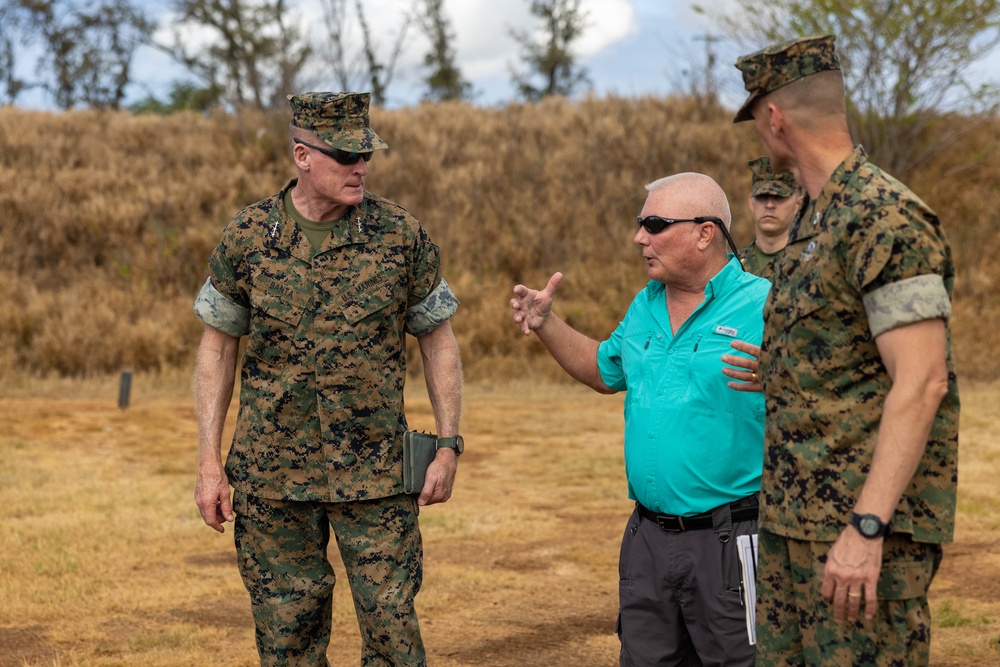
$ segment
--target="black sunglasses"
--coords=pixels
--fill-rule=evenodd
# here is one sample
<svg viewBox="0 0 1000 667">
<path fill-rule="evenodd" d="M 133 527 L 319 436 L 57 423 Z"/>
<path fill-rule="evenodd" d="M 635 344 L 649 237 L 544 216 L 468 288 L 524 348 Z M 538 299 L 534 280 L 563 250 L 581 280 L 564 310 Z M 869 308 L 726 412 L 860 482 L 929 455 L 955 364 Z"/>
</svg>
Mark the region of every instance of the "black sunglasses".
<svg viewBox="0 0 1000 667">
<path fill-rule="evenodd" d="M 374 152 L 347 152 L 339 149 L 327 147 L 325 148 L 294 138 L 294 143 L 303 145 L 310 148 L 318 151 L 326 155 L 342 165 L 353 165 L 362 159 L 367 163 L 371 158 Z"/>
<path fill-rule="evenodd" d="M 693 222 L 698 224 L 709 222 L 718 225 L 727 241 L 734 254 L 739 258 L 739 252 L 730 234 L 722 220 L 713 216 L 701 216 L 689 219 L 673 219 L 652 215 L 645 218 L 637 217 L 638 224 L 651 234 L 657 234 L 661 232 L 668 226 L 676 223 L 687 222 Z"/>
</svg>

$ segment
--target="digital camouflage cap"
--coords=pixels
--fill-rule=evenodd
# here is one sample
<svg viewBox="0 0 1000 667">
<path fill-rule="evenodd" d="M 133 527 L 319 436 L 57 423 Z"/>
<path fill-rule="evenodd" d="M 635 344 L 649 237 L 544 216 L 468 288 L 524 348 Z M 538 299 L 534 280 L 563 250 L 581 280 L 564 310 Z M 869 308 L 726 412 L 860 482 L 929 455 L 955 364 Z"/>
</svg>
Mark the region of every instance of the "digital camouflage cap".
<svg viewBox="0 0 1000 667">
<path fill-rule="evenodd" d="M 297 95 L 288 95 L 292 116 L 291 121 L 293 126 L 314 132 L 326 143 L 335 148 L 349 152 L 369 152 L 388 148 L 387 144 L 370 128 L 369 111 L 370 93 L 351 93 L 311 92 Z"/>
<path fill-rule="evenodd" d="M 734 123 L 745 121 L 754 118 L 750 108 L 755 100 L 801 78 L 824 71 L 841 69 L 840 60 L 834 49 L 834 35 L 811 36 L 785 41 L 737 59 L 736 66 L 742 73 L 745 88 L 751 94 L 734 117 Z"/>
<path fill-rule="evenodd" d="M 752 175 L 750 195 L 754 197 L 769 195 L 773 195 L 781 197 L 789 197 L 796 193 L 798 187 L 792 172 L 787 170 L 775 175 L 773 171 L 769 159 L 765 156 L 748 162 Z"/>
</svg>

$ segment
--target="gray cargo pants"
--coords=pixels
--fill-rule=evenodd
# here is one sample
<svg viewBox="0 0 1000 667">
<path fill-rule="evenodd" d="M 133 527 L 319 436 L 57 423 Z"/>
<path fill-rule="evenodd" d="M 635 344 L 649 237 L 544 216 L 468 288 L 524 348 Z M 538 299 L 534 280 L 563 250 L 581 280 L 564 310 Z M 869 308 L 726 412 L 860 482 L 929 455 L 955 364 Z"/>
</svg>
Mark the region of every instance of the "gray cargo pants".
<svg viewBox="0 0 1000 667">
<path fill-rule="evenodd" d="M 731 522 L 731 508 L 756 504 L 753 498 L 721 506 L 711 512 L 711 527 L 688 530 L 664 530 L 656 523 L 640 515 L 638 506 L 629 519 L 621 546 L 618 632 L 621 643 L 620 663 L 621 667 L 727 665 L 754 665 L 755 647 L 749 644 L 741 592 L 740 568 L 735 536 L 757 532 L 757 520 Z"/>
</svg>

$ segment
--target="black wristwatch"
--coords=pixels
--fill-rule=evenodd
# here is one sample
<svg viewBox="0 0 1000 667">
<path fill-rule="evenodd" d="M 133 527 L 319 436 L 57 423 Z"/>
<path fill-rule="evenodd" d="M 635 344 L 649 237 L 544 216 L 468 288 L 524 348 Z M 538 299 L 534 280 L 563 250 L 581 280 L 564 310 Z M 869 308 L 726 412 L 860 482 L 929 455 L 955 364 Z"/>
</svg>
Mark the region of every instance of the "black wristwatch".
<svg viewBox="0 0 1000 667">
<path fill-rule="evenodd" d="M 877 515 L 871 514 L 862 514 L 852 513 L 850 524 L 857 529 L 862 536 L 869 539 L 883 537 L 887 534 L 889 527 L 888 523 L 884 523 Z"/>
<path fill-rule="evenodd" d="M 457 457 L 464 452 L 464 439 L 460 434 L 452 437 L 438 438 L 436 442 L 437 449 L 444 448 L 450 448 L 454 450 Z"/>
</svg>

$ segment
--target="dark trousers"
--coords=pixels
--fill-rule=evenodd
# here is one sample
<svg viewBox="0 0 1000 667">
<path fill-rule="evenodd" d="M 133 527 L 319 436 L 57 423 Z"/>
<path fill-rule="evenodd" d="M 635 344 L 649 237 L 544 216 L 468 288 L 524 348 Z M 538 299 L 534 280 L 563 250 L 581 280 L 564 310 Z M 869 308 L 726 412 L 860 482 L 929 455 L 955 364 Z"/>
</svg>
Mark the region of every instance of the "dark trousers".
<svg viewBox="0 0 1000 667">
<path fill-rule="evenodd" d="M 754 665 L 756 649 L 749 642 L 740 585 L 740 567 L 735 536 L 756 533 L 757 520 L 732 523 L 729 504 L 712 511 L 713 527 L 686 531 L 665 531 L 654 522 L 642 517 L 637 509 L 629 519 L 622 543 L 620 561 L 620 606 L 618 628 L 621 644 L 620 663 L 621 667 L 728 665 Z M 735 504 L 752 504 L 755 500 L 748 499 Z"/>
</svg>

